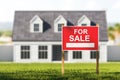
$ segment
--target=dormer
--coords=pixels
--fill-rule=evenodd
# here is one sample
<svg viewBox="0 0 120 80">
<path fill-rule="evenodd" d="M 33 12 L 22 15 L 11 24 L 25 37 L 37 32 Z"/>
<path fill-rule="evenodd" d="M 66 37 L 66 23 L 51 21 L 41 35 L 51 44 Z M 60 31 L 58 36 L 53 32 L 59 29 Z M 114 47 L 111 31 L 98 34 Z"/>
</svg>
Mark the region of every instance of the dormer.
<svg viewBox="0 0 120 80">
<path fill-rule="evenodd" d="M 90 22 L 89 18 L 85 15 L 83 15 L 78 21 L 78 26 L 90 26 Z"/>
<path fill-rule="evenodd" d="M 42 33 L 43 31 L 43 20 L 37 15 L 35 15 L 30 21 L 30 32 L 35 33 Z"/>
<path fill-rule="evenodd" d="M 62 30 L 62 26 L 67 26 L 67 22 L 63 16 L 61 15 L 59 15 L 54 21 L 54 32 L 61 32 Z"/>
</svg>

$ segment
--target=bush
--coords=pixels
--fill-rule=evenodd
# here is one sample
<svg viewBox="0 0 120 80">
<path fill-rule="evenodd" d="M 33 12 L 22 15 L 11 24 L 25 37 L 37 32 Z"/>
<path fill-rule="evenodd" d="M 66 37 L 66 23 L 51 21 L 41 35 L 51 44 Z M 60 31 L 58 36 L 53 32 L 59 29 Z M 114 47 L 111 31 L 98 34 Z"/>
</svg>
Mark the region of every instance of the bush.
<svg viewBox="0 0 120 80">
<path fill-rule="evenodd" d="M 1 30 L 0 33 L 0 38 L 2 36 L 3 32 Z"/>
<path fill-rule="evenodd" d="M 8 37 L 12 37 L 12 31 L 8 30 L 9 31 L 0 31 L 0 37 L 3 35 Z"/>
<path fill-rule="evenodd" d="M 5 36 L 12 37 L 12 31 L 5 31 L 4 34 Z"/>
</svg>

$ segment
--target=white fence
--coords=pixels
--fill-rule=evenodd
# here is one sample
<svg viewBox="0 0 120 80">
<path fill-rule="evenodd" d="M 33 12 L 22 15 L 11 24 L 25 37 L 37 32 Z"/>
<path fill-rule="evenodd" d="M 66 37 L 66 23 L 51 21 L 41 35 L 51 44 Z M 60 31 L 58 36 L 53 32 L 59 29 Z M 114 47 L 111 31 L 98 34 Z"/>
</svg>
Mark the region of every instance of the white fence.
<svg viewBox="0 0 120 80">
<path fill-rule="evenodd" d="M 5 61 L 13 61 L 13 46 L 0 46 L 0 62 Z"/>
<path fill-rule="evenodd" d="M 107 51 L 108 49 L 108 61 L 120 61 L 120 46 L 108 46 Z"/>
</svg>

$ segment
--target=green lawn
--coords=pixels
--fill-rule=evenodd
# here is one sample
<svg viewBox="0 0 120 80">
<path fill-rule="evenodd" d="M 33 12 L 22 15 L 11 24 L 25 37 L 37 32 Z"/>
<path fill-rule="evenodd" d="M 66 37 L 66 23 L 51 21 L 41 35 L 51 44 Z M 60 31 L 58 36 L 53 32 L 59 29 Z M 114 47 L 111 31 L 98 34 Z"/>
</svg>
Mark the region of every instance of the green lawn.
<svg viewBox="0 0 120 80">
<path fill-rule="evenodd" d="M 65 63 L 65 73 L 63 77 L 61 74 L 61 64 L 59 63 L 26 63 L 28 64 L 24 63 L 2 63 L 1 61 L 0 66 L 0 80 L 120 80 L 120 62 L 116 62 L 102 63 L 100 65 L 100 73 L 98 76 L 95 72 L 95 63 Z"/>
</svg>

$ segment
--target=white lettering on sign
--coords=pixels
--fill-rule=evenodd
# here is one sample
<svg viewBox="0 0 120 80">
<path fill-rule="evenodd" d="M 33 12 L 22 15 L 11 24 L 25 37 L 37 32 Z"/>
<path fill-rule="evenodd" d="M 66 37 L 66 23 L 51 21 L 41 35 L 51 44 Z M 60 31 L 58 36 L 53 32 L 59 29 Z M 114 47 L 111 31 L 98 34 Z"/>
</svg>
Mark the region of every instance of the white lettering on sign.
<svg viewBox="0 0 120 80">
<path fill-rule="evenodd" d="M 69 37 L 69 41 L 72 41 L 70 42 L 75 41 L 86 41 L 86 42 L 90 41 L 90 35 L 88 35 L 88 30 L 86 29 L 74 29 L 74 34 L 81 34 L 79 35 L 75 35 L 77 36 L 71 35 Z M 81 35 L 84 34 L 84 36 Z"/>
<path fill-rule="evenodd" d="M 81 34 L 88 34 L 88 30 L 86 29 L 74 29 L 74 34 L 78 34 L 76 33 Z"/>
</svg>

